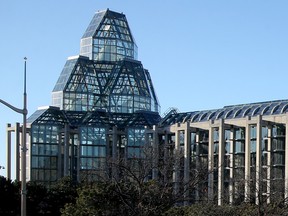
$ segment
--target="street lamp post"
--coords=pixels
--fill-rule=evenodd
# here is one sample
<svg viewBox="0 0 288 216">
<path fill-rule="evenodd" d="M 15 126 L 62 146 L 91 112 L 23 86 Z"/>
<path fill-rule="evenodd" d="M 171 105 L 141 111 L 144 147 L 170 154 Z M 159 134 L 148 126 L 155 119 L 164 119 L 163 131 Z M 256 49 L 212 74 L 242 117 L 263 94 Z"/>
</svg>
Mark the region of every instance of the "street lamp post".
<svg viewBox="0 0 288 216">
<path fill-rule="evenodd" d="M 27 59 L 25 56 L 24 61 L 24 82 L 23 105 L 23 109 L 21 109 L 17 108 L 10 104 L 0 99 L 0 102 L 14 111 L 23 115 L 22 137 L 21 152 L 21 216 L 26 216 L 26 193 L 27 195 L 26 186 L 26 150 L 27 152 L 26 143 L 26 124 L 28 111 L 27 110 L 27 102 L 26 83 L 26 63 Z"/>
</svg>

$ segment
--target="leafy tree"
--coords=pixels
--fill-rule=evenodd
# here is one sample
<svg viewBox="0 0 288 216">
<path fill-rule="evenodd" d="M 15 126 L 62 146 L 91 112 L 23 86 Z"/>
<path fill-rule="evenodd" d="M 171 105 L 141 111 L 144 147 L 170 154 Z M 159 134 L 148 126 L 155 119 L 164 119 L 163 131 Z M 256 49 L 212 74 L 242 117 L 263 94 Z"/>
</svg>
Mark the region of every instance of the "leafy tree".
<svg viewBox="0 0 288 216">
<path fill-rule="evenodd" d="M 71 178 L 67 176 L 59 180 L 48 190 L 46 198 L 44 200 L 42 204 L 41 202 L 42 209 L 42 213 L 46 215 L 52 215 L 54 216 L 61 215 L 60 209 L 64 207 L 66 203 L 75 203 L 75 201 L 77 197 L 77 185 Z"/>
<path fill-rule="evenodd" d="M 92 185 L 87 185 L 78 189 L 78 197 L 75 205 L 71 203 L 65 205 L 65 209 L 62 210 L 62 215 L 78 215 L 82 216 L 89 215 L 150 215 L 160 215 L 164 211 L 168 210 L 171 206 L 170 198 L 171 200 L 172 191 L 162 191 L 160 185 L 154 181 L 145 182 L 140 189 L 135 183 L 122 181 L 123 182 L 115 182 L 95 183 Z"/>
<path fill-rule="evenodd" d="M 91 184 L 85 179 L 92 179 L 90 175 L 83 178 L 85 186 L 78 188 L 78 197 L 75 204 L 66 204 L 61 215 L 132 215 L 143 216 L 147 215 L 151 216 L 156 215 L 160 215 L 176 205 L 183 202 L 187 198 L 183 195 L 188 190 L 192 190 L 198 184 L 207 180 L 207 168 L 197 172 L 193 172 L 189 182 L 185 182 L 182 186 L 186 190 L 178 190 L 176 193 L 172 176 L 173 174 L 173 161 L 176 156 L 157 162 L 155 160 L 159 160 L 158 155 L 154 153 L 154 149 L 148 148 L 143 148 L 142 153 L 145 157 L 141 158 L 131 157 L 128 159 L 113 159 L 109 160 L 103 169 L 109 172 L 99 172 L 99 175 L 95 177 L 96 172 L 92 172 L 93 178 L 98 179 L 96 183 Z M 154 180 L 149 180 L 152 176 L 152 172 L 154 172 Z M 181 159 L 184 157 L 180 155 L 176 159 Z"/>
<path fill-rule="evenodd" d="M 46 201 L 45 200 L 48 194 L 48 191 L 46 187 L 40 184 L 33 182 L 28 182 L 27 187 L 27 215 L 45 215 L 45 213 L 43 210 L 47 205 Z"/>
<path fill-rule="evenodd" d="M 120 201 L 114 192 L 114 190 L 111 185 L 103 183 L 95 183 L 90 185 L 86 185 L 78 189 L 78 197 L 75 204 L 71 203 L 65 205 L 65 209 L 62 211 L 62 215 L 73 215 L 77 216 L 94 215 L 121 215 Z"/>
<path fill-rule="evenodd" d="M 58 181 L 55 185 L 50 188 L 48 188 L 43 185 L 33 182 L 27 182 L 27 215 L 52 215 L 54 216 L 61 215 L 60 210 L 67 203 L 73 203 L 77 197 L 77 187 L 74 183 L 68 176 Z M 21 209 L 21 196 L 20 191 L 21 182 L 8 180 L 4 177 L 0 175 L 0 215 L 14 215 L 20 215 Z"/>
<path fill-rule="evenodd" d="M 20 213 L 20 186 L 19 182 L 12 182 L 9 178 L 8 181 L 5 177 L 1 176 L 0 177 L 0 215 L 8 215 L 6 216 L 13 215 L 19 215 Z"/>
</svg>

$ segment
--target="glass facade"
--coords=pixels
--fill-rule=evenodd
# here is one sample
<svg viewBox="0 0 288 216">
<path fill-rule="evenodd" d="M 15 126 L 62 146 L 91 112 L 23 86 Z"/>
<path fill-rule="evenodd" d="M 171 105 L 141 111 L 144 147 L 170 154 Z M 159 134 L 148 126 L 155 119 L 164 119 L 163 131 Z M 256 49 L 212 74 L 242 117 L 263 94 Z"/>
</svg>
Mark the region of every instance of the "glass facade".
<svg viewBox="0 0 288 216">
<path fill-rule="evenodd" d="M 271 148 L 271 155 L 273 167 L 272 170 L 272 174 L 271 176 L 273 180 L 282 179 L 284 178 L 285 164 L 285 127 L 282 125 L 275 125 L 272 127 Z"/>
<path fill-rule="evenodd" d="M 81 42 L 80 55 L 86 56 L 93 60 L 102 61 L 117 61 L 125 59 L 123 58 L 133 59 L 137 60 L 138 49 L 127 22 L 125 15 L 108 10 L 107 10 L 96 13 L 95 15 L 83 36 Z"/>
<path fill-rule="evenodd" d="M 160 121 L 159 110 L 159 105 L 149 72 L 143 66 L 141 62 L 137 60 L 137 47 L 124 14 L 107 10 L 96 13 L 84 34 L 81 40 L 80 55 L 68 58 L 52 92 L 52 106 L 37 111 L 27 120 L 31 125 L 31 180 L 40 182 L 49 185 L 63 176 L 70 175 L 76 180 L 86 179 L 91 180 L 96 180 L 105 175 L 111 170 L 107 165 L 111 159 L 118 159 L 129 160 L 143 157 L 143 148 L 145 144 L 145 127 L 151 127 Z"/>
<path fill-rule="evenodd" d="M 271 190 L 275 192 L 271 197 L 276 199 L 276 189 L 283 196 L 285 174 L 286 122 L 278 123 L 273 121 L 282 121 L 288 109 L 288 100 L 227 106 L 220 109 L 180 113 L 173 109 L 162 119 L 159 114 L 160 107 L 150 74 L 137 59 L 137 47 L 124 14 L 104 10 L 96 13 L 81 39 L 80 56 L 69 57 L 52 92 L 52 106 L 38 110 L 29 117 L 31 142 L 30 179 L 49 185 L 61 177 L 69 175 L 76 180 L 95 180 L 114 175 L 115 170 L 110 164 L 119 161 L 124 164 L 129 164 L 141 173 L 141 167 L 137 160 L 150 158 L 152 162 L 147 167 L 151 168 L 146 179 L 156 176 L 158 163 L 159 164 L 158 177 L 172 183 L 178 190 L 186 189 L 182 181 L 195 178 L 201 171 L 208 175 L 188 190 L 195 200 L 208 200 L 217 193 L 222 193 L 218 200 L 223 199 L 225 203 L 241 202 L 250 194 L 248 198 L 256 199 L 255 185 L 260 185 L 263 195 L 268 197 Z M 281 118 L 265 120 L 261 118 L 280 114 Z M 224 141 L 220 136 L 220 129 L 224 131 Z"/>
<path fill-rule="evenodd" d="M 32 134 L 31 135 L 32 138 L 31 143 L 31 177 L 32 179 L 42 183 L 47 182 L 51 182 L 56 181 L 57 177 L 58 177 L 57 172 L 58 168 L 59 140 L 58 133 L 59 135 L 59 127 L 55 125 L 38 125 L 36 124 L 31 127 Z"/>
<path fill-rule="evenodd" d="M 143 153 L 143 148 L 145 145 L 145 129 L 143 128 L 129 128 L 128 131 L 127 150 L 127 158 L 138 159 L 136 158 L 141 158 Z"/>
<path fill-rule="evenodd" d="M 81 127 L 80 130 L 80 153 L 81 157 L 80 164 L 80 169 L 83 170 L 103 170 L 105 169 L 106 147 L 106 138 L 105 134 L 106 134 L 105 128 L 91 127 Z"/>
<path fill-rule="evenodd" d="M 96 61 L 91 61 L 84 57 L 81 56 L 74 59 L 68 59 L 52 93 L 52 105 L 67 111 L 91 111 L 99 109 L 115 113 L 134 113 L 138 111 L 148 111 L 159 112 L 159 105 L 150 76 L 148 71 L 143 68 L 141 62 L 124 60 L 114 63 L 100 63 Z"/>
</svg>

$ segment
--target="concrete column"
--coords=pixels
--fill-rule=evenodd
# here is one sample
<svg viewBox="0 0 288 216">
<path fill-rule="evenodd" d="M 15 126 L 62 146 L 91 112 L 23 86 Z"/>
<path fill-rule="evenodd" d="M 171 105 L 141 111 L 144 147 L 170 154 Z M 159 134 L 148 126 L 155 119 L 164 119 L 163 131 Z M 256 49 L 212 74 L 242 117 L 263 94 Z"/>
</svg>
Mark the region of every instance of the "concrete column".
<svg viewBox="0 0 288 216">
<path fill-rule="evenodd" d="M 156 125 L 154 125 L 153 128 L 153 143 L 152 150 L 153 148 L 152 155 L 152 179 L 158 179 L 158 162 L 159 158 L 158 143 L 159 142 L 158 135 L 158 130 Z"/>
<path fill-rule="evenodd" d="M 71 177 L 72 175 L 72 179 L 75 180 L 74 174 L 73 172 L 75 164 L 74 163 L 74 157 L 75 159 L 74 150 L 75 150 L 74 147 L 75 143 L 74 142 L 75 135 L 73 134 L 71 134 L 71 154 L 70 159 L 71 157 L 70 162 L 69 171 Z"/>
<path fill-rule="evenodd" d="M 267 182 L 267 199 L 267 203 L 268 205 L 271 201 L 271 164 L 272 166 L 271 159 L 271 150 L 272 132 L 272 126 L 270 125 L 268 125 L 268 129 L 267 146 L 267 178 L 266 176 Z"/>
<path fill-rule="evenodd" d="M 219 122 L 219 148 L 218 159 L 219 163 L 218 168 L 218 205 L 223 205 L 224 186 L 224 163 L 225 145 L 225 137 L 224 123 L 223 119 L 220 119 Z"/>
<path fill-rule="evenodd" d="M 7 163 L 6 167 L 7 171 L 7 179 L 11 179 L 11 129 L 10 131 L 11 124 L 8 123 L 7 126 L 7 130 L 6 128 L 7 134 L 7 142 L 6 140 L 7 146 L 7 154 L 6 156 L 7 160 L 6 164 Z"/>
<path fill-rule="evenodd" d="M 199 170 L 200 166 L 199 148 L 199 139 L 200 141 L 199 136 L 200 138 L 199 134 L 199 130 L 197 129 L 195 136 L 196 148 L 196 170 Z M 199 185 L 197 182 L 195 189 L 195 201 L 198 202 L 199 202 Z"/>
<path fill-rule="evenodd" d="M 168 179 L 169 179 L 167 175 L 168 175 L 167 171 L 168 167 L 168 163 L 169 157 L 168 152 L 169 154 L 168 150 L 169 146 L 168 140 L 168 136 L 167 132 L 165 132 L 164 151 L 164 183 L 168 183 Z"/>
<path fill-rule="evenodd" d="M 107 159 L 107 163 L 108 161 L 110 162 L 113 157 L 112 154 L 112 149 L 113 151 L 112 144 L 112 138 L 111 140 L 109 139 L 113 136 L 110 133 L 109 128 L 105 128 L 105 138 L 106 152 L 105 156 Z"/>
<path fill-rule="evenodd" d="M 288 204 L 288 113 L 286 116 L 285 133 L 285 188 L 284 195 L 285 203 Z"/>
<path fill-rule="evenodd" d="M 118 179 L 119 175 L 118 177 L 118 173 L 117 169 L 118 170 L 115 163 L 117 163 L 118 157 L 117 140 L 117 127 L 115 126 L 113 126 L 112 131 L 112 176 L 117 179 Z"/>
<path fill-rule="evenodd" d="M 112 131 L 112 156 L 113 160 L 116 160 L 118 158 L 117 155 L 117 130 L 116 126 L 113 126 Z"/>
<path fill-rule="evenodd" d="M 63 177 L 62 168 L 62 154 L 64 154 L 64 152 L 62 152 L 64 148 L 62 148 L 62 132 L 60 131 L 58 131 L 57 139 L 58 141 L 58 157 L 57 172 L 57 179 L 61 179 L 59 178 Z M 81 142 L 81 137 L 79 138 L 80 140 L 80 144 Z"/>
<path fill-rule="evenodd" d="M 147 128 L 145 125 L 146 130 L 144 131 L 146 131 L 144 137 L 145 143 L 144 147 L 145 146 L 144 150 L 140 150 L 143 151 L 144 155 L 144 157 L 146 157 L 151 163 L 151 156 L 152 158 L 151 154 L 146 154 L 150 151 L 147 152 L 147 150 L 149 150 L 153 144 L 152 145 L 152 141 L 151 141 L 149 136 L 151 135 L 151 130 L 147 130 Z M 146 182 L 149 181 L 149 176 L 146 176 L 144 181 Z M 153 174 L 153 166 L 152 168 L 152 176 Z M 153 135 L 153 132 L 152 133 Z M 152 162 L 153 164 L 153 161 Z"/>
<path fill-rule="evenodd" d="M 77 171 L 76 177 L 77 175 L 77 182 L 80 182 L 80 168 L 81 152 L 81 134 L 79 129 L 79 127 L 77 131 L 78 136 L 77 151 L 77 163 L 76 167 Z"/>
<path fill-rule="evenodd" d="M 177 131 L 175 133 L 175 149 L 174 154 L 175 158 L 174 165 L 173 179 L 174 185 L 174 194 L 178 194 L 180 186 L 179 187 L 180 179 L 180 143 L 179 134 L 180 132 L 177 128 Z"/>
<path fill-rule="evenodd" d="M 20 171 L 19 173 L 20 167 L 20 123 L 17 122 L 15 125 L 15 153 L 16 165 L 15 163 L 16 171 L 16 181 L 20 181 Z"/>
<path fill-rule="evenodd" d="M 211 126 L 210 125 L 209 131 L 209 135 L 208 152 L 208 199 L 209 201 L 213 201 L 214 195 L 214 128 Z"/>
<path fill-rule="evenodd" d="M 229 167 L 230 165 L 229 182 L 229 203 L 232 205 L 234 202 L 234 144 L 235 134 L 235 130 L 233 127 L 230 131 L 230 153 L 229 151 L 230 157 L 230 162 Z"/>
<path fill-rule="evenodd" d="M 262 155 L 262 117 L 260 114 L 257 118 L 257 124 L 256 147 L 256 188 L 255 195 L 256 199 L 255 202 L 258 206 L 262 199 L 262 192 L 260 183 L 261 185 L 262 183 L 262 159 L 261 161 Z"/>
<path fill-rule="evenodd" d="M 250 202 L 250 168 L 251 154 L 251 150 L 250 145 L 251 147 L 250 135 L 250 131 L 251 131 L 249 123 L 249 119 L 248 118 L 246 122 L 245 133 L 245 196 L 244 198 L 245 202 Z"/>
<path fill-rule="evenodd" d="M 69 174 L 69 142 L 70 138 L 69 133 L 69 127 L 66 123 L 65 125 L 64 138 L 64 176 L 70 175 Z"/>
<path fill-rule="evenodd" d="M 190 166 L 191 148 L 191 135 L 189 123 L 188 121 L 185 126 L 184 136 L 184 201 L 184 205 L 189 205 L 189 201 L 188 200 L 189 196 L 189 192 L 190 174 Z"/>
</svg>

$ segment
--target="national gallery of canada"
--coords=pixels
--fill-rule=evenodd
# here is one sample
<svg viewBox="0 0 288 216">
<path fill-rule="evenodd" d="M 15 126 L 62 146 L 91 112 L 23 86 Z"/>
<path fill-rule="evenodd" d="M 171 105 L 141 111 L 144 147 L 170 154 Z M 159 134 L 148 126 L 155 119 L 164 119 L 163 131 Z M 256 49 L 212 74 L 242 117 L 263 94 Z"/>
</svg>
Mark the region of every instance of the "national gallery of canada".
<svg viewBox="0 0 288 216">
<path fill-rule="evenodd" d="M 104 176 L 121 175 L 116 168 L 108 165 L 110 161 L 122 161 L 133 164 L 137 167 L 139 160 L 152 160 L 147 180 L 152 179 L 172 182 L 175 193 L 183 191 L 183 195 L 193 202 L 202 201 L 213 201 L 219 205 L 253 200 L 256 204 L 264 197 L 268 203 L 280 198 L 288 199 L 288 143 L 288 100 L 283 100 L 227 106 L 218 109 L 186 112 L 182 113 L 173 108 L 161 116 L 159 103 L 149 72 L 137 58 L 137 47 L 125 15 L 108 9 L 96 12 L 81 39 L 79 55 L 68 58 L 52 92 L 52 105 L 38 108 L 27 120 L 27 180 L 38 182 L 48 185 L 65 176 L 70 176 L 78 182 L 86 178 L 90 181 L 99 180 Z M 7 124 L 7 145 L 10 149 L 14 140 L 16 148 L 16 179 L 21 180 L 20 160 L 22 125 L 18 123 L 14 125 Z M 199 174 L 201 170 L 205 170 L 206 176 L 190 188 L 188 183 Z M 11 174 L 11 167 L 7 166 L 7 172 Z M 9 161 L 12 155 L 7 154 Z"/>
</svg>

